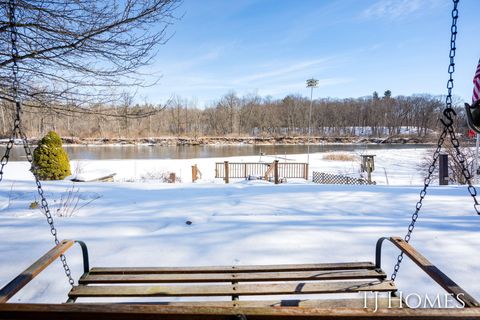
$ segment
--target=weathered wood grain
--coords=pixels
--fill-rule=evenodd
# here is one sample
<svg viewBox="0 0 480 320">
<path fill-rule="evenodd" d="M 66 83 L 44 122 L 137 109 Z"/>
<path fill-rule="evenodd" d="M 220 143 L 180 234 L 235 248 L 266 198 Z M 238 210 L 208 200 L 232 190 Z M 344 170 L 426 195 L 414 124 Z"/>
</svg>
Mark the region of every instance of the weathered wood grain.
<svg viewBox="0 0 480 320">
<path fill-rule="evenodd" d="M 399 237 L 392 237 L 391 239 L 394 245 L 395 245 L 401 250 L 426 273 L 436 282 L 456 299 L 464 303 L 466 307 L 480 307 L 480 303 L 477 301 L 462 288 L 428 260 L 409 244 Z"/>
<path fill-rule="evenodd" d="M 0 303 L 7 302 L 11 297 L 25 286 L 56 259 L 71 247 L 76 242 L 72 240 L 63 240 L 57 245 L 36 261 L 1 289 L 0 290 Z"/>
<path fill-rule="evenodd" d="M 258 265 L 224 266 L 211 266 L 189 267 L 95 267 L 90 270 L 90 274 L 144 274 L 189 273 L 227 273 L 250 272 L 276 272 L 301 271 L 341 270 L 362 269 L 374 269 L 375 265 L 370 262 L 345 262 L 343 263 L 332 263 L 310 264 L 295 264 L 273 265 Z"/>
<path fill-rule="evenodd" d="M 329 299 L 295 299 L 273 300 L 247 300 L 225 301 L 185 301 L 163 302 L 152 302 L 152 304 L 175 306 L 185 306 L 189 307 L 194 306 L 203 307 L 201 306 L 214 307 L 253 307 L 257 308 L 272 307 L 284 307 L 317 308 L 369 308 L 373 309 L 386 308 L 404 308 L 408 306 L 397 297 L 385 298 L 387 297 L 379 297 L 378 299 L 368 298 L 367 299 L 361 298 Z M 138 303 L 142 305 L 146 303 Z"/>
<path fill-rule="evenodd" d="M 371 309 L 357 308 L 303 308 L 281 307 L 249 308 L 178 306 L 119 304 L 0 304 L 0 319 L 33 319 L 38 320 L 83 319 L 108 320 L 112 319 L 121 320 L 133 319 L 192 320 L 196 319 L 225 320 L 232 320 L 235 315 L 243 315 L 249 320 L 263 320 L 268 319 L 285 320 L 294 318 L 300 320 L 355 320 L 379 319 L 430 320 L 480 320 L 480 308 L 450 309 L 380 309 L 375 312 Z"/>
<path fill-rule="evenodd" d="M 265 283 L 261 284 L 215 285 L 151 285 L 147 286 L 143 285 L 121 285 L 113 286 L 109 285 L 93 286 L 79 286 L 73 287 L 69 294 L 70 298 L 87 297 L 140 297 L 193 296 L 217 296 L 250 295 L 288 294 L 343 293 L 365 291 L 397 291 L 393 282 L 389 280 L 384 281 L 347 281 L 306 283 L 302 282 L 296 283 Z"/>
<path fill-rule="evenodd" d="M 201 282 L 247 282 L 270 281 L 319 280 L 357 279 L 367 279 L 371 278 L 382 279 L 386 278 L 386 274 L 382 270 L 366 269 L 344 271 L 346 270 L 313 271 L 291 272 L 274 272 L 252 273 L 221 273 L 177 274 L 88 274 L 82 277 L 79 281 L 80 284 L 122 283 L 178 283 Z"/>
</svg>

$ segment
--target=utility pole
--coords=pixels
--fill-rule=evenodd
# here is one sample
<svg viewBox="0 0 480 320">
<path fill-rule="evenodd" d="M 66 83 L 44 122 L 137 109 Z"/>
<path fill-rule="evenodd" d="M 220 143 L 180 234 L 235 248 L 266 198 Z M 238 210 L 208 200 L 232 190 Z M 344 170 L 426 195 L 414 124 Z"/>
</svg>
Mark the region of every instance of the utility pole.
<svg viewBox="0 0 480 320">
<path fill-rule="evenodd" d="M 310 101 L 309 115 L 308 122 L 308 130 L 307 149 L 307 164 L 309 165 L 310 142 L 311 134 L 311 118 L 312 114 L 313 98 L 313 89 L 317 87 L 318 87 L 318 80 L 313 78 L 306 80 L 307 88 L 311 88 Z"/>
</svg>

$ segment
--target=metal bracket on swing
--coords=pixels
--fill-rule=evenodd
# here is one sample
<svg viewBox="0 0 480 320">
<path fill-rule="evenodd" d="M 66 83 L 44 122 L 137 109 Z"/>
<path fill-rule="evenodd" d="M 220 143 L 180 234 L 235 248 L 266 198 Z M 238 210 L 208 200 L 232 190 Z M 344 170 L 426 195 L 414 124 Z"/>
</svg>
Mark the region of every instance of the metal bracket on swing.
<svg viewBox="0 0 480 320">
<path fill-rule="evenodd" d="M 467 122 L 471 130 L 475 131 L 478 134 L 480 134 L 480 100 L 477 100 L 476 102 L 471 105 L 467 103 L 465 103 L 465 109 L 467 118 Z"/>
</svg>

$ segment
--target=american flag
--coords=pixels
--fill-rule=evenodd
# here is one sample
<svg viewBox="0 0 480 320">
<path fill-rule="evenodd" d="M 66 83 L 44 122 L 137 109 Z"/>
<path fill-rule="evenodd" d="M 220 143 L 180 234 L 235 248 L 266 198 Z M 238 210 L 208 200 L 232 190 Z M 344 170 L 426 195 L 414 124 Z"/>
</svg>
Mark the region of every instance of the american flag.
<svg viewBox="0 0 480 320">
<path fill-rule="evenodd" d="M 478 100 L 480 99 L 480 60 L 479 60 L 475 74 L 473 80 L 474 87 L 473 90 L 472 101 L 472 105 Z M 469 128 L 468 136 L 471 137 L 477 136 L 477 140 L 478 138 L 478 134 L 476 135 L 474 131 L 470 129 Z"/>
<path fill-rule="evenodd" d="M 474 86 L 472 100 L 473 103 L 478 100 L 480 99 L 480 60 L 479 60 L 473 81 Z"/>
</svg>

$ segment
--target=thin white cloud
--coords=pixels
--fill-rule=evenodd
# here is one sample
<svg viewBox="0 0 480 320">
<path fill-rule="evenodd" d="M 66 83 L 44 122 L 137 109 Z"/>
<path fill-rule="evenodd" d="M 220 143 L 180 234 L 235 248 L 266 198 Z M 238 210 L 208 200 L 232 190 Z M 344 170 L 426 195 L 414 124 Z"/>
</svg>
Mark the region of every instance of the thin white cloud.
<svg viewBox="0 0 480 320">
<path fill-rule="evenodd" d="M 276 98 L 282 97 L 288 94 L 305 92 L 305 79 L 312 76 L 319 78 L 319 87 L 332 86 L 352 82 L 351 78 L 331 77 L 320 77 L 324 70 L 335 66 L 344 61 L 346 57 L 337 56 L 333 57 L 314 58 L 293 61 L 289 60 L 271 61 L 244 66 L 230 70 L 231 72 L 227 75 L 217 71 L 203 72 L 199 71 L 191 73 L 166 72 L 156 89 L 152 88 L 151 92 L 158 96 L 169 96 L 174 93 L 183 96 L 196 96 L 200 105 L 206 105 L 206 101 L 218 98 L 228 91 L 233 90 L 240 94 L 255 91 L 262 95 L 270 95 Z M 200 57 L 195 62 L 208 60 L 208 55 Z M 251 73 L 245 70 L 252 70 Z"/>
<path fill-rule="evenodd" d="M 189 70 L 195 67 L 204 65 L 205 64 L 219 59 L 225 50 L 226 46 L 218 46 L 211 49 L 205 52 L 203 52 L 197 56 L 192 56 L 182 61 L 172 63 L 168 65 L 162 65 L 163 72 L 168 72 L 169 70 L 173 70 L 176 72 L 182 71 Z"/>
<path fill-rule="evenodd" d="M 416 14 L 423 10 L 427 11 L 445 4 L 444 1 L 438 0 L 379 0 L 369 7 L 362 12 L 362 17 L 367 18 L 381 18 L 398 19 L 406 17 L 412 14 Z"/>
<path fill-rule="evenodd" d="M 256 73 L 241 77 L 236 79 L 235 83 L 248 83 L 253 81 L 269 79 L 286 75 L 289 75 L 293 73 L 297 73 L 301 71 L 311 70 L 312 68 L 316 68 L 320 67 L 326 63 L 330 59 L 324 58 L 326 59 L 318 59 L 305 61 L 298 63 L 294 63 L 283 67 L 275 66 L 273 70 Z"/>
</svg>

